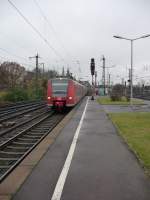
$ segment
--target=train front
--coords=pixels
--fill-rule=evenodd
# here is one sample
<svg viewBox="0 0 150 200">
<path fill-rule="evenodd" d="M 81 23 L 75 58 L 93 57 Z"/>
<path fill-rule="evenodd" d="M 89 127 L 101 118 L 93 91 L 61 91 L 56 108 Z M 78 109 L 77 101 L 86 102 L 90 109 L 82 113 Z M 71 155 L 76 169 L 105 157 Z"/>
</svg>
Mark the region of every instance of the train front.
<svg viewBox="0 0 150 200">
<path fill-rule="evenodd" d="M 57 79 L 52 79 L 48 81 L 47 99 L 47 103 L 48 107 L 52 107 L 57 110 L 59 111 L 63 111 L 62 110 L 66 105 L 67 94 L 68 86 L 68 79 L 62 78 L 55 78 Z"/>
</svg>

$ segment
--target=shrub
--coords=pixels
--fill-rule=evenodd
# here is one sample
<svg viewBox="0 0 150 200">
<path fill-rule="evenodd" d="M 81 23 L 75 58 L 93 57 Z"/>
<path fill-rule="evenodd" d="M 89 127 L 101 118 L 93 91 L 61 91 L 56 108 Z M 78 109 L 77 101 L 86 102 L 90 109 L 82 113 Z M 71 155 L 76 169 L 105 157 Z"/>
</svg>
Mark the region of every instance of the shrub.
<svg viewBox="0 0 150 200">
<path fill-rule="evenodd" d="M 121 101 L 122 96 L 123 98 L 124 92 L 124 88 L 121 84 L 117 84 L 115 85 L 114 85 L 111 92 L 110 97 L 112 101 Z"/>
<path fill-rule="evenodd" d="M 27 92 L 27 91 L 22 88 L 15 88 L 10 90 L 9 90 L 7 94 L 4 96 L 4 100 L 7 101 L 17 102 L 18 101 L 28 100 L 29 98 Z"/>
</svg>

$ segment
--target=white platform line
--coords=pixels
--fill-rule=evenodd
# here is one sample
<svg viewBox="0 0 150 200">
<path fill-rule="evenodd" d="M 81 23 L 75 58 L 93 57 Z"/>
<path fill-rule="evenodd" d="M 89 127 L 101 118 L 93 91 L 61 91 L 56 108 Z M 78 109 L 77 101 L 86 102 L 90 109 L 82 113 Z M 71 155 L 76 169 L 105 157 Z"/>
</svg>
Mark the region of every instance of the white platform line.
<svg viewBox="0 0 150 200">
<path fill-rule="evenodd" d="M 62 193 L 63 189 L 68 173 L 71 163 L 74 153 L 80 130 L 84 119 L 88 103 L 88 98 L 82 115 L 81 119 L 77 128 L 71 145 L 64 165 L 58 180 L 52 197 L 51 200 L 60 200 L 61 198 Z"/>
</svg>

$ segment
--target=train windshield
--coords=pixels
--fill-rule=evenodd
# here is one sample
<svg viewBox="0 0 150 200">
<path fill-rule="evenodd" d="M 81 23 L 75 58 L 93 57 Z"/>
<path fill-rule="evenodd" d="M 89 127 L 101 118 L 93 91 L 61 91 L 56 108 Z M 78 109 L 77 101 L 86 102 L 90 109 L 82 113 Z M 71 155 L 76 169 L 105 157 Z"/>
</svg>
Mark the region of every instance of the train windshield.
<svg viewBox="0 0 150 200">
<path fill-rule="evenodd" d="M 68 84 L 68 80 L 66 79 L 53 79 L 52 81 L 53 95 L 54 96 L 58 96 L 65 97 L 67 93 Z"/>
</svg>

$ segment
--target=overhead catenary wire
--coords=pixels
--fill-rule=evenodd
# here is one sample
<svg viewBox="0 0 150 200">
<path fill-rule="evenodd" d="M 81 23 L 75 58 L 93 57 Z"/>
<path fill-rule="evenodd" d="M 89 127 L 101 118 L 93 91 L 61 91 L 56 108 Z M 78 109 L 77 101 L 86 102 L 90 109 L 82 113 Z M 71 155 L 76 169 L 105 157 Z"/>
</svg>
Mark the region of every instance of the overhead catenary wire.
<svg viewBox="0 0 150 200">
<path fill-rule="evenodd" d="M 7 58 L 3 56 L 0 55 L 0 58 L 4 60 L 3 62 L 7 62 L 7 61 L 11 62 L 15 62 L 20 64 L 25 67 L 27 66 L 32 67 L 36 68 L 34 67 L 36 66 L 26 63 L 22 63 L 21 61 L 21 63 L 14 59 L 13 60 L 9 58 Z"/>
<path fill-rule="evenodd" d="M 14 57 L 27 61 L 28 59 L 24 57 L 22 57 L 13 53 L 12 53 L 9 51 L 5 49 L 0 47 L 0 51 L 4 52 L 13 57 Z M 20 63 L 19 61 L 16 61 L 14 58 L 14 62 L 19 62 L 19 63 L 23 65 L 27 65 L 32 67 L 36 67 L 34 65 L 30 64 L 29 64 L 25 62 L 21 63 L 23 62 Z M 10 60 L 8 59 L 12 60 L 13 59 L 7 58 L 0 56 L 2 59 L 7 60 L 5 59 Z"/>
<path fill-rule="evenodd" d="M 21 45 L 20 45 L 15 41 L 11 39 L 11 41 L 9 37 L 5 32 L 5 34 L 1 32 L 0 31 L 0 36 L 1 36 L 8 39 L 9 40 L 14 44 L 16 45 L 14 46 L 18 46 L 17 47 L 24 50 L 25 53 L 26 51 L 27 55 L 29 53 L 27 49 Z"/>
<path fill-rule="evenodd" d="M 12 56 L 18 57 L 20 59 L 27 60 L 27 59 L 18 55 L 12 53 L 5 49 L 0 47 L 0 50 Z"/>
<path fill-rule="evenodd" d="M 14 57 L 16 57 L 27 61 L 29 59 L 25 57 L 22 57 L 13 53 L 12 53 L 9 51 L 3 48 L 1 48 L 2 51 Z M 10 41 L 12 42 L 17 46 L 25 51 L 26 51 L 27 54 L 29 54 L 29 53 L 25 47 L 21 46 L 16 42 L 12 40 Z M 0 36 L 5 37 L 8 39 L 9 39 L 8 35 L 4 34 L 5 33 L 0 32 Z M 30 64 L 24 63 L 22 63 L 18 62 L 21 64 L 30 66 L 34 67 L 36 67 Z M 6 58 L 3 57 L 3 59 L 7 60 L 6 59 Z M 1 57 L 2 59 L 2 56 L 0 56 Z"/>
<path fill-rule="evenodd" d="M 71 57 L 72 57 L 68 51 L 66 49 L 64 45 L 58 36 L 58 35 L 54 28 L 52 24 L 45 14 L 43 10 L 39 4 L 37 0 L 33 0 L 39 11 L 41 15 L 48 25 L 49 29 L 52 31 L 55 36 L 55 37 L 59 43 L 61 47 L 65 50 L 66 54 L 70 56 Z"/>
<path fill-rule="evenodd" d="M 12 53 L 0 47 L 0 50 L 6 53 L 11 56 L 16 57 L 23 60 L 27 61 L 27 59 L 18 55 Z M 22 63 L 18 62 L 21 64 L 30 66 L 34 67 L 36 67 L 30 64 L 24 63 Z M 7 58 L 5 58 L 1 56 L 1 58 L 5 59 Z M 19 61 L 15 61 L 13 62 L 17 62 Z M 10 58 L 10 60 L 11 60 L 11 59 Z"/>
<path fill-rule="evenodd" d="M 65 62 L 64 58 L 59 54 L 56 50 L 49 42 L 40 32 L 30 21 L 26 18 L 23 14 L 15 5 L 11 0 L 7 0 L 9 3 L 18 13 L 24 20 L 34 31 L 34 33 L 35 31 L 38 35 L 44 42 L 55 54 L 56 55 L 62 59 L 60 60 L 63 60 Z"/>
</svg>

